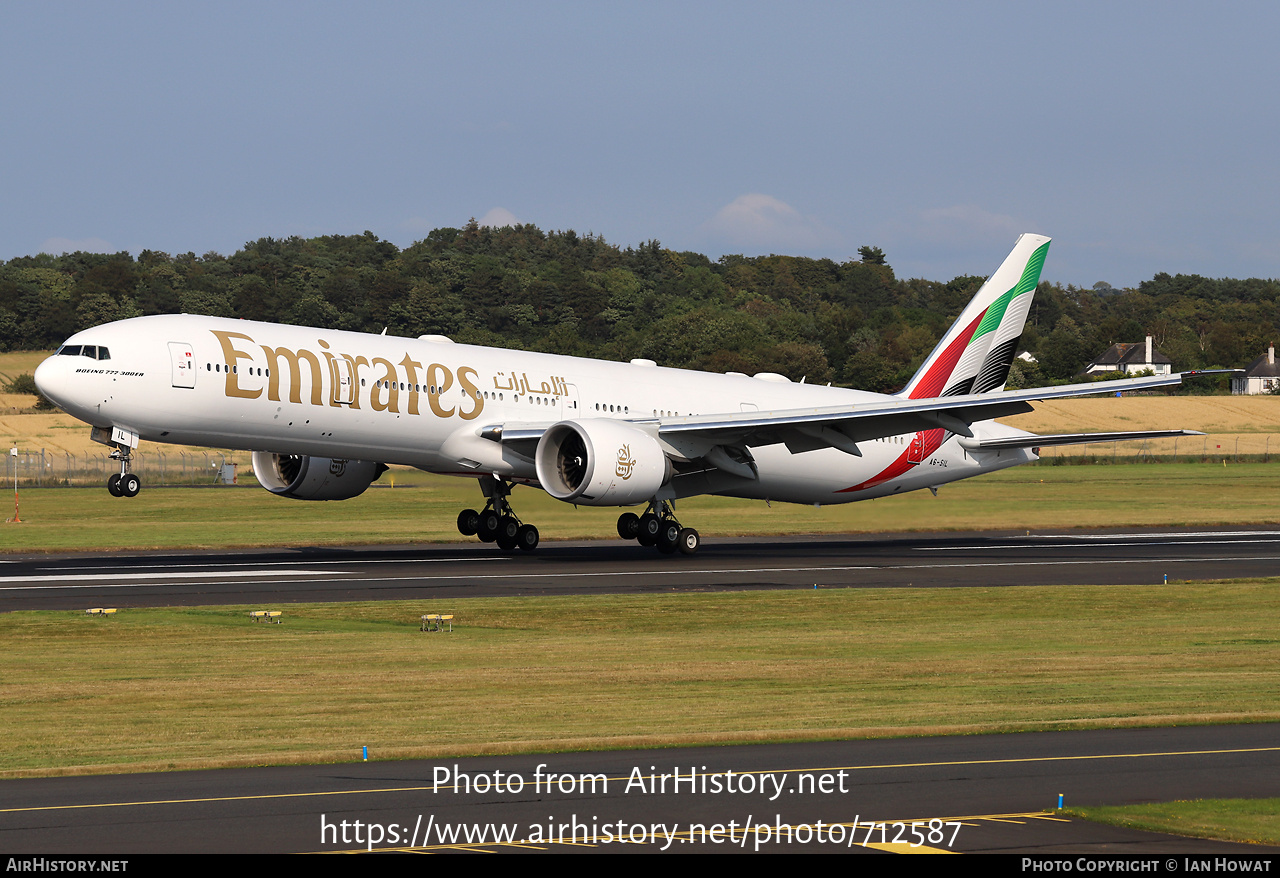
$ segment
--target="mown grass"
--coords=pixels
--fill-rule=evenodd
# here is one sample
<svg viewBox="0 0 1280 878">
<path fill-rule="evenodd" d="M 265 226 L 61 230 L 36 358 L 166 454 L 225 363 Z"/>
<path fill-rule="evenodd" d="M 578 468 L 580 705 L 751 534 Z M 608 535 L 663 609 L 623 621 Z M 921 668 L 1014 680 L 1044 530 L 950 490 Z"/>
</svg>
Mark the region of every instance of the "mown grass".
<svg viewBox="0 0 1280 878">
<path fill-rule="evenodd" d="M 1066 809 L 1064 813 L 1093 821 L 1134 828 L 1200 838 L 1273 845 L 1280 844 L 1280 799 L 1225 799 L 1182 801 L 1124 806 L 1078 808 Z"/>
<path fill-rule="evenodd" d="M 1274 720 L 1280 718 L 1280 583 L 1271 580 L 1132 587 L 853 590 L 477 599 L 287 606 L 282 626 L 250 623 L 246 607 L 123 610 L 110 620 L 67 612 L 18 612 L 1 615 L 0 713 L 6 722 L 0 774 L 125 771 L 357 759 L 363 745 L 378 759 L 742 742 Z M 454 612 L 453 633 L 420 633 L 417 619 L 423 612 Z"/>
<path fill-rule="evenodd" d="M 734 535 L 995 529 L 1026 530 L 1086 527 L 1177 526 L 1224 524 L 1258 525 L 1280 522 L 1280 466 L 1253 464 L 1215 466 L 1182 464 L 1116 467 L 1025 467 L 942 486 L 936 498 L 925 492 L 839 506 L 814 507 L 703 496 L 678 502 L 679 519 L 709 538 Z M 456 516 L 462 508 L 482 506 L 479 488 L 473 481 L 416 474 L 396 476 L 396 487 L 378 485 L 356 499 L 338 502 L 305 502 L 280 498 L 256 488 L 145 488 L 136 499 L 111 498 L 102 488 L 25 488 L 20 491 L 22 524 L 0 527 L 0 552 L 30 552 L 164 548 L 408 543 L 457 541 Z M 535 489 L 518 488 L 512 498 L 520 517 L 537 524 L 543 539 L 616 539 L 617 509 L 573 508 Z"/>
</svg>

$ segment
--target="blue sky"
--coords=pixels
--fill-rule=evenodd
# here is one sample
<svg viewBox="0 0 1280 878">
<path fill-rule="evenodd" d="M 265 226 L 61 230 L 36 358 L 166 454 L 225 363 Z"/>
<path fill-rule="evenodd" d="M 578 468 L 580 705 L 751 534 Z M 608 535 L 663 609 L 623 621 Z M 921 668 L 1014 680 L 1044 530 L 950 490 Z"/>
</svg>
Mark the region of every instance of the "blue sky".
<svg viewBox="0 0 1280 878">
<path fill-rule="evenodd" d="M 1277 161 L 1280 6 L 1263 4 L 1117 3 L 343 3 L 41 3 L 7 2 L 0 38 L 0 258 L 70 249 L 229 253 L 257 237 L 372 232 L 402 246 L 470 218 L 596 233 L 623 247 L 656 238 L 669 248 L 709 253 L 784 253 L 847 260 L 865 243 L 882 246 L 899 276 L 939 279 L 993 272 L 1021 230 L 1055 237 L 1043 277 L 1064 283 L 1132 285 L 1158 272 L 1280 277 L 1280 166 Z"/>
</svg>

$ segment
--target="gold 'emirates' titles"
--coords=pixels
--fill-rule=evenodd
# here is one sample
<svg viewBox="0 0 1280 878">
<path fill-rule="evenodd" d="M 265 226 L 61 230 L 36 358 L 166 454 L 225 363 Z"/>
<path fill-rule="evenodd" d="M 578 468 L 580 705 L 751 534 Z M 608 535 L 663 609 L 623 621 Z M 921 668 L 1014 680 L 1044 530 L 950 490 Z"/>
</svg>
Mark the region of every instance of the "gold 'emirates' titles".
<svg viewBox="0 0 1280 878">
<path fill-rule="evenodd" d="M 238 361 L 256 362 L 256 355 L 237 348 L 237 341 L 257 346 L 265 360 L 266 397 L 273 401 L 281 401 L 282 364 L 287 366 L 288 401 L 301 404 L 304 363 L 310 374 L 310 404 L 319 406 L 326 405 L 323 376 L 327 373 L 332 392 L 327 405 L 360 408 L 361 367 L 381 369 L 382 373 L 369 387 L 368 405 L 372 410 L 400 413 L 401 379 L 395 364 L 383 357 L 368 358 L 329 351 L 329 343 L 317 338 L 321 354 L 305 349 L 276 348 L 258 343 L 248 335 L 238 332 L 210 330 L 220 343 L 226 366 L 224 394 L 231 398 L 258 399 L 265 388 L 242 387 Z M 475 419 L 483 411 L 484 401 L 476 383 L 478 372 L 469 366 L 460 366 L 456 372 L 456 379 L 473 405 L 468 409 L 444 405 L 442 397 L 455 383 L 455 373 L 442 363 L 421 364 L 407 353 L 398 365 L 404 368 L 408 415 L 419 415 L 420 389 L 425 394 L 432 413 L 441 419 L 458 415 L 465 420 Z"/>
</svg>

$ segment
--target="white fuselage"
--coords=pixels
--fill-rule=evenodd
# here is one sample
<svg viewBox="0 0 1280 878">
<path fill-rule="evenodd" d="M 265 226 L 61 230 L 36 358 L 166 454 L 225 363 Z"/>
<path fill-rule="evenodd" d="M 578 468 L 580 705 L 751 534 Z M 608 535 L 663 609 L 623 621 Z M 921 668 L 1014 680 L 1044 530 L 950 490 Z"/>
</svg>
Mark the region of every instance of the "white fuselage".
<svg viewBox="0 0 1280 878">
<path fill-rule="evenodd" d="M 93 346 L 94 356 L 66 354 L 49 358 L 37 369 L 37 383 L 62 409 L 93 426 L 128 430 L 143 440 L 407 465 L 442 474 L 537 482 L 531 463 L 480 432 L 493 425 L 543 428 L 562 420 L 611 419 L 653 430 L 686 417 L 874 404 L 888 399 L 884 395 L 766 378 L 718 374 L 415 339 L 197 316 L 174 315 L 137 318 L 88 329 L 68 339 L 63 350 Z M 967 454 L 949 434 L 938 448 L 903 466 L 915 433 L 858 442 L 861 458 L 832 447 L 794 454 L 780 443 L 752 449 L 759 478 L 714 485 L 706 492 L 805 503 L 842 503 L 929 487 L 1035 459 L 1027 449 Z M 989 420 L 972 425 L 979 436 L 1022 435 Z M 904 471 L 868 487 L 849 490 L 893 468 Z"/>
</svg>

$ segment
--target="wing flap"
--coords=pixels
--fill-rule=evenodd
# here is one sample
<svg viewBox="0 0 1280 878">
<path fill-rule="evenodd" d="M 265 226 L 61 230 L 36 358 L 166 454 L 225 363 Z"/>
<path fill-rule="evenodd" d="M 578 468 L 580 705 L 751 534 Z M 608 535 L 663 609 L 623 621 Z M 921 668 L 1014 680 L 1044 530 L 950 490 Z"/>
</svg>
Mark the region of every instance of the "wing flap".
<svg viewBox="0 0 1280 878">
<path fill-rule="evenodd" d="M 1168 430 L 1166 431 L 1137 431 L 1036 435 L 978 440 L 964 438 L 958 439 L 960 446 L 970 451 L 997 450 L 1086 444 L 1107 443 L 1117 441 L 1175 438 L 1185 436 L 1203 436 L 1203 432 L 1184 430 Z"/>
</svg>

